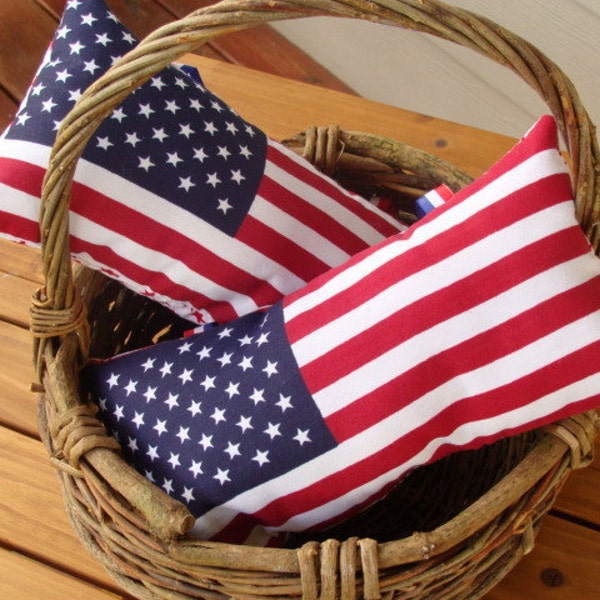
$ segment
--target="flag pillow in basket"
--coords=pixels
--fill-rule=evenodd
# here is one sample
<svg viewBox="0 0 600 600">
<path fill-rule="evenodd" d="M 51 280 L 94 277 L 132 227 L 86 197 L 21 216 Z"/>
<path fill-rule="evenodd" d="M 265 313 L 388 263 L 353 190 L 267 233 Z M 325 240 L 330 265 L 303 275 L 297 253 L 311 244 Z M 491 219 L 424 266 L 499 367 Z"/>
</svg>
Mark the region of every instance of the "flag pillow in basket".
<svg viewBox="0 0 600 600">
<path fill-rule="evenodd" d="M 117 279 L 134 290 L 151 296 L 183 317 L 198 322 L 223 322 L 272 304 L 331 267 L 345 262 L 351 255 L 399 231 L 401 224 L 363 199 L 347 191 L 234 113 L 228 106 L 177 67 L 166 68 L 135 91 L 105 120 L 87 145 L 75 174 L 70 217 L 70 248 L 76 259 Z M 109 11 L 103 0 L 69 1 L 50 48 L 14 120 L 0 140 L 0 232 L 22 242 L 39 242 L 39 203 L 42 181 L 59 124 L 84 90 L 137 42 L 132 35 Z"/>
<path fill-rule="evenodd" d="M 280 532 L 325 527 L 360 510 L 383 495 L 412 469 L 461 449 L 470 449 L 600 405 L 600 264 L 575 219 L 570 180 L 558 147 L 554 118 L 543 117 L 518 145 L 486 173 L 408 230 L 360 253 L 270 308 L 182 339 L 164 342 L 86 367 L 81 380 L 111 432 L 120 440 L 126 458 L 151 480 L 188 506 L 197 519 L 195 531 L 200 537 L 235 542 L 261 543 Z"/>
</svg>

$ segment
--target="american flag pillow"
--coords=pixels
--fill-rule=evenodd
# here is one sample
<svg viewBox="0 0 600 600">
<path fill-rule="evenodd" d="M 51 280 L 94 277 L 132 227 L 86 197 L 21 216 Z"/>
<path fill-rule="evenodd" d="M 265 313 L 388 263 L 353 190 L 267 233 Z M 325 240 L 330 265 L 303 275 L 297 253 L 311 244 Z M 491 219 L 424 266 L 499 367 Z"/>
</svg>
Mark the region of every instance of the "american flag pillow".
<svg viewBox="0 0 600 600">
<path fill-rule="evenodd" d="M 350 256 L 400 230 L 401 224 L 363 199 L 348 192 L 240 117 L 228 106 L 178 68 L 169 67 L 134 92 L 104 122 L 88 144 L 76 171 L 70 217 L 71 249 L 76 259 L 117 279 L 137 292 L 149 295 L 182 316 L 196 322 L 224 322 L 273 303 L 331 267 L 345 262 Z M 14 120 L 0 139 L 0 231 L 18 241 L 39 242 L 38 217 L 42 181 L 58 126 L 82 92 L 137 42 L 132 35 L 110 12 L 103 0 L 70 0 L 50 48 Z"/>
<path fill-rule="evenodd" d="M 166 342 L 88 367 L 82 380 L 109 428 L 120 439 L 126 458 L 160 487 L 187 504 L 197 518 L 195 532 L 205 539 L 259 543 L 280 532 L 324 527 L 354 513 L 383 495 L 412 469 L 460 449 L 469 449 L 600 405 L 600 264 L 575 220 L 570 179 L 557 148 L 556 126 L 552 117 L 543 117 L 515 148 L 485 174 L 408 230 L 364 251 L 268 309 L 180 340 Z"/>
</svg>

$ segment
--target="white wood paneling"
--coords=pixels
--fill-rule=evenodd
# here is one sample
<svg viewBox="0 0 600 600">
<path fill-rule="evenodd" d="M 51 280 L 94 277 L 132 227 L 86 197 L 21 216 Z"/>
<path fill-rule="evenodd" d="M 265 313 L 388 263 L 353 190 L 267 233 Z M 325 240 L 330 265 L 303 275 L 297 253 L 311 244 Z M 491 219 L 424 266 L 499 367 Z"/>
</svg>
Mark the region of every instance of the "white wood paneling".
<svg viewBox="0 0 600 600">
<path fill-rule="evenodd" d="M 357 21 L 327 18 L 313 18 L 276 24 L 277 29 L 365 97 L 435 116 L 518 137 L 546 110 L 540 99 L 519 79 L 506 69 L 473 52 L 430 36 Z M 600 122 L 600 0 L 505 0 L 494 2 L 487 0 L 450 0 L 450 4 L 484 15 L 525 38 L 546 54 L 566 72 L 574 83 L 595 123 Z"/>
</svg>

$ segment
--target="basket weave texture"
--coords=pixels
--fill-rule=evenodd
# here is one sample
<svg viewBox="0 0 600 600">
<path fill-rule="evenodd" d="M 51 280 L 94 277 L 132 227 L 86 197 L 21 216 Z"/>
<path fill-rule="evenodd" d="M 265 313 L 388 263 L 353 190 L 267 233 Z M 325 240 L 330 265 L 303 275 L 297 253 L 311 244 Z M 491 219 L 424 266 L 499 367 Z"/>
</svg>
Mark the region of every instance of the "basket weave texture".
<svg viewBox="0 0 600 600">
<path fill-rule="evenodd" d="M 141 599 L 241 598 L 376 599 L 381 597 L 446 599 L 479 598 L 495 585 L 533 546 L 535 534 L 570 472 L 591 462 L 596 421 L 595 413 L 584 414 L 531 433 L 503 440 L 475 452 L 463 452 L 413 472 L 392 495 L 321 538 L 295 536 L 286 549 L 254 548 L 196 540 L 186 535 L 194 520 L 187 509 L 135 472 L 120 457 L 116 441 L 106 435 L 93 410 L 82 403 L 78 391 L 78 371 L 90 355 L 105 357 L 180 334 L 186 326 L 160 307 L 99 274 L 80 268 L 74 275 L 69 256 L 67 217 L 71 182 L 78 157 L 99 124 L 127 94 L 170 63 L 218 34 L 278 19 L 325 15 L 358 18 L 425 32 L 464 45 L 512 69 L 542 96 L 556 119 L 568 148 L 579 223 L 598 254 L 600 250 L 600 210 L 598 152 L 595 130 L 572 84 L 561 71 L 530 44 L 482 17 L 430 0 L 346 0 L 242 1 L 231 0 L 207 8 L 155 31 L 87 91 L 64 121 L 56 141 L 43 189 L 41 222 L 45 286 L 36 293 L 31 306 L 37 371 L 44 390 L 40 403 L 40 429 L 62 483 L 68 514 L 83 543 L 129 593 Z M 362 193 L 385 190 L 402 205 L 407 190 L 427 190 L 443 181 L 457 190 L 470 179 L 439 159 L 387 139 L 329 128 L 311 129 L 286 143 L 335 175 L 343 185 Z"/>
</svg>

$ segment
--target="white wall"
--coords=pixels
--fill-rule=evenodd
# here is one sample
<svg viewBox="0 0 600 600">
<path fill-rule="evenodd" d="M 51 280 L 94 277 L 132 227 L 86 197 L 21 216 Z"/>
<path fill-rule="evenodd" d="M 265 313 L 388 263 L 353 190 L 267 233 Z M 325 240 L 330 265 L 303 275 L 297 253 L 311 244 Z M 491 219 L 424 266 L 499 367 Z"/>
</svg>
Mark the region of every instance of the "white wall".
<svg viewBox="0 0 600 600">
<path fill-rule="evenodd" d="M 538 96 L 508 70 L 473 52 L 431 36 L 358 21 L 328 18 L 312 18 L 275 24 L 278 30 L 363 96 L 419 112 L 518 137 L 546 110 Z M 562 68 L 572 80 L 594 122 L 600 125 L 600 0 L 448 0 L 450 4 L 484 15 L 531 42 Z"/>
</svg>

